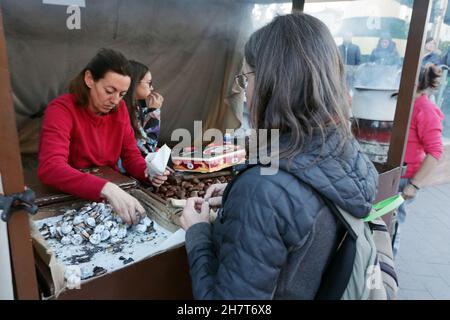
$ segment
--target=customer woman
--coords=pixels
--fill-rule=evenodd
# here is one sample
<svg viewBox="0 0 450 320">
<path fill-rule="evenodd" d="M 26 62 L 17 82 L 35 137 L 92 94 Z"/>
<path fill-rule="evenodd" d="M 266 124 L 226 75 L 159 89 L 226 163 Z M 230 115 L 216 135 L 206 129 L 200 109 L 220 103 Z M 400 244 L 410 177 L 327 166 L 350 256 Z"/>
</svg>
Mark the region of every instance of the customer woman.
<svg viewBox="0 0 450 320">
<path fill-rule="evenodd" d="M 97 201 L 107 199 L 126 223 L 136 223 L 145 211 L 137 200 L 113 183 L 105 179 L 79 170 L 91 167 L 109 166 L 118 171 L 117 162 L 120 157 L 127 172 L 132 176 L 142 181 L 148 181 L 145 161 L 138 149 L 125 104 L 122 99 L 129 88 L 131 80 L 129 62 L 121 53 L 110 49 L 101 49 L 70 84 L 69 94 L 65 94 L 50 102 L 46 110 L 42 126 L 40 140 L 38 175 L 41 181 L 62 191 L 82 198 Z M 160 185 L 168 178 L 164 176 L 151 177 L 151 183 L 156 186 Z"/>
<path fill-rule="evenodd" d="M 443 152 L 442 133 L 442 123 L 444 116 L 440 109 L 430 100 L 429 95 L 433 93 L 439 88 L 442 71 L 438 66 L 431 62 L 421 68 L 419 76 L 419 81 L 408 136 L 407 144 L 404 161 L 407 166 L 407 170 L 405 174 L 401 179 L 399 188 L 403 196 L 407 201 L 399 208 L 397 216 L 396 231 L 393 243 L 393 254 L 397 255 L 400 245 L 400 231 L 403 227 L 406 217 L 406 208 L 416 197 L 425 179 L 437 166 Z"/>
<path fill-rule="evenodd" d="M 133 128 L 138 147 L 144 157 L 149 153 L 156 151 L 160 132 L 160 110 L 164 100 L 163 96 L 154 90 L 152 76 L 147 66 L 139 62 L 130 60 L 131 72 L 131 82 L 130 87 L 124 99 L 127 106 L 131 124 Z"/>
<path fill-rule="evenodd" d="M 186 230 L 186 248 L 189 261 L 194 297 L 198 299 L 313 299 L 317 294 L 325 268 L 340 239 L 336 220 L 322 199 L 323 195 L 357 218 L 368 215 L 376 193 L 377 172 L 372 164 L 361 151 L 349 128 L 349 108 L 345 83 L 345 74 L 339 51 L 329 30 L 321 21 L 307 14 L 297 13 L 277 17 L 269 24 L 254 33 L 245 46 L 245 58 L 250 71 L 240 76 L 247 79 L 246 91 L 253 128 L 280 130 L 280 156 L 278 173 L 264 176 L 260 165 L 252 167 L 239 174 L 228 186 L 213 186 L 204 198 L 189 198 L 181 216 L 182 227 Z M 215 194 L 222 197 L 223 206 L 213 224 L 209 223 L 209 207 L 218 200 L 210 196 Z"/>
</svg>

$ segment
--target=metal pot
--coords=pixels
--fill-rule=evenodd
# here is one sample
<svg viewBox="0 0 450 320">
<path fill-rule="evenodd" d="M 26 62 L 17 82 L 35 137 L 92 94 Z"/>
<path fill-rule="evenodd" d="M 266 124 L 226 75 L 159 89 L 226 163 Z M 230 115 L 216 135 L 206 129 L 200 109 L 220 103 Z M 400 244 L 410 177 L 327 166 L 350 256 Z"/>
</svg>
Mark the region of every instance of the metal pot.
<svg viewBox="0 0 450 320">
<path fill-rule="evenodd" d="M 384 121 L 393 121 L 398 98 L 391 96 L 399 90 L 395 88 L 378 88 L 358 86 L 354 88 L 352 100 L 352 113 L 354 118 L 358 119 L 362 119 Z"/>
</svg>

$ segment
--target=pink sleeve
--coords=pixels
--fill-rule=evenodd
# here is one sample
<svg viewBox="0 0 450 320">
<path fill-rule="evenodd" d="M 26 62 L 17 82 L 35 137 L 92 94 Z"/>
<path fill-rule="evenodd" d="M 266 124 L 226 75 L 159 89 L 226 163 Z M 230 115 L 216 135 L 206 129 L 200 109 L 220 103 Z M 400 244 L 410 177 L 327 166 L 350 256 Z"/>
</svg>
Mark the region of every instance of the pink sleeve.
<svg viewBox="0 0 450 320">
<path fill-rule="evenodd" d="M 130 175 L 139 180 L 144 182 L 149 180 L 145 176 L 146 164 L 145 160 L 137 146 L 136 140 L 134 135 L 134 131 L 130 123 L 127 109 L 124 104 L 124 114 L 123 112 L 125 123 L 124 136 L 121 154 L 122 163 L 124 168 Z"/>
<path fill-rule="evenodd" d="M 70 111 L 64 104 L 57 102 L 53 102 L 47 107 L 42 126 L 40 139 L 39 154 L 38 177 L 43 183 L 54 187 L 62 191 L 76 196 L 82 198 L 97 201 L 101 200 L 100 193 L 107 180 L 105 180 L 90 174 L 81 172 L 68 164 L 69 151 L 69 147 L 71 139 L 71 132 L 73 124 L 73 116 Z"/>
<path fill-rule="evenodd" d="M 417 130 L 418 136 L 424 148 L 425 153 L 430 155 L 439 160 L 442 155 L 443 151 L 442 134 L 442 125 L 443 115 L 441 111 L 435 106 L 431 106 L 430 108 L 427 108 L 418 113 L 417 118 Z"/>
</svg>

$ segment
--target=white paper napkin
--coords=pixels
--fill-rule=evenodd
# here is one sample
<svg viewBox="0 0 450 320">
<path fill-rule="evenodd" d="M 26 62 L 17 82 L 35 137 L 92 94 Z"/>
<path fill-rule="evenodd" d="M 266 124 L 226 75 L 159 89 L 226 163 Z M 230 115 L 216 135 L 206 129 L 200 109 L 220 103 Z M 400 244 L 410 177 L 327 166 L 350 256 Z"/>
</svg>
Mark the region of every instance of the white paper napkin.
<svg viewBox="0 0 450 320">
<path fill-rule="evenodd" d="M 147 164 L 147 171 L 148 173 L 150 178 L 152 178 L 157 175 L 163 175 L 167 165 L 169 159 L 171 154 L 171 149 L 165 144 L 156 152 L 148 154 L 145 159 Z"/>
</svg>

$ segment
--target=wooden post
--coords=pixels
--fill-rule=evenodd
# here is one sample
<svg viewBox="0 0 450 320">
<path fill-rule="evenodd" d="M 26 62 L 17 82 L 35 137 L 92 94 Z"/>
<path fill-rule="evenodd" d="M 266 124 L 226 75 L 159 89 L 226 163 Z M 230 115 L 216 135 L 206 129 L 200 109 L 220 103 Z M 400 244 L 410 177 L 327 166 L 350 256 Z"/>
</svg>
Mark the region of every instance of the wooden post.
<svg viewBox="0 0 450 320">
<path fill-rule="evenodd" d="M 0 281 L 0 300 L 10 300 L 14 299 L 13 281 L 12 277 L 10 257 L 9 244 L 8 236 L 7 227 L 6 223 L 0 220 Z M 3 191 L 3 186 L 0 172 L 0 196 L 4 194 Z M 1 209 L 0 212 L 1 215 Z"/>
<path fill-rule="evenodd" d="M 407 44 L 403 66 L 399 92 L 394 120 L 394 125 L 391 138 L 387 162 L 388 166 L 393 168 L 402 166 L 407 142 L 407 138 L 413 107 L 416 90 L 416 85 L 418 77 L 418 72 L 421 62 L 421 55 L 425 40 L 425 30 L 430 12 L 430 0 L 415 0 L 413 6 L 411 21 L 408 35 Z"/>
<path fill-rule="evenodd" d="M 0 7 L 0 121 L 0 144 L 2 149 L 0 155 L 0 172 L 2 175 L 4 194 L 20 193 L 24 191 L 24 183 L 20 153 L 16 123 L 11 93 L 6 44 L 4 33 L 2 14 Z M 8 222 L 8 230 L 11 256 L 15 294 L 15 298 L 20 299 L 37 299 L 39 298 L 32 245 L 29 228 L 29 220 L 27 212 L 21 211 L 15 213 Z"/>
<path fill-rule="evenodd" d="M 303 12 L 304 10 L 304 8 L 305 0 L 292 0 L 292 12 Z"/>
</svg>

